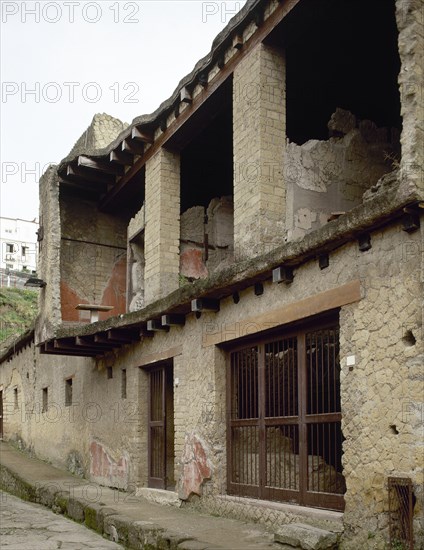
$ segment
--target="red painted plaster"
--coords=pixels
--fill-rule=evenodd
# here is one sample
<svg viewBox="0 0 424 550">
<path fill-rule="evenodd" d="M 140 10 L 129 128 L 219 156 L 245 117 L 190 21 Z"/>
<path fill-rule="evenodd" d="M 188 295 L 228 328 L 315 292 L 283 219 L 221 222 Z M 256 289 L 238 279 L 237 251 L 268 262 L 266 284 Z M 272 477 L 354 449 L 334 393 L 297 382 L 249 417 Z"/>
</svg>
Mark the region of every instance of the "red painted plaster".
<svg viewBox="0 0 424 550">
<path fill-rule="evenodd" d="M 112 316 L 118 315 L 126 312 L 126 256 L 117 262 L 114 265 L 108 282 L 99 305 L 113 306 L 112 310 L 104 312 L 99 312 L 99 320 L 104 320 Z M 81 322 L 80 313 L 75 307 L 79 304 L 86 304 L 91 302 L 85 298 L 79 296 L 69 285 L 66 281 L 62 279 L 60 284 L 61 294 L 61 312 L 63 321 L 72 321 Z"/>
<path fill-rule="evenodd" d="M 181 252 L 180 257 L 180 271 L 183 276 L 197 279 L 200 278 L 204 278 L 208 276 L 208 271 L 203 261 L 202 254 L 203 254 L 201 249 L 188 248 Z"/>
<path fill-rule="evenodd" d="M 181 499 L 186 500 L 193 494 L 201 495 L 201 488 L 205 480 L 210 479 L 211 475 L 211 468 L 209 464 L 205 450 L 200 440 L 194 434 L 186 435 L 185 441 L 185 445 L 182 457 L 183 467 L 179 485 L 179 495 Z"/>
<path fill-rule="evenodd" d="M 128 471 L 128 465 L 125 457 L 120 457 L 119 461 L 115 461 L 101 444 L 95 441 L 93 441 L 90 446 L 91 463 L 90 466 L 90 473 L 93 477 L 102 478 L 109 481 L 113 484 L 113 481 L 117 479 L 126 480 Z"/>
</svg>

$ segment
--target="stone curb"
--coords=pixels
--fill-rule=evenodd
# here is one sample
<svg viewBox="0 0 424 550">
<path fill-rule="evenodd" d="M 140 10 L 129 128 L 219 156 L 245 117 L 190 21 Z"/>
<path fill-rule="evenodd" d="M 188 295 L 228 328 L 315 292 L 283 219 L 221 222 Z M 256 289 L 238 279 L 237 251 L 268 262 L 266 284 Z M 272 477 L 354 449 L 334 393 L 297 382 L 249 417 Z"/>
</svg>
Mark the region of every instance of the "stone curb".
<svg viewBox="0 0 424 550">
<path fill-rule="evenodd" d="M 38 486 L 25 480 L 16 472 L 1 464 L 0 465 L 0 488 L 24 500 L 43 505 L 79 523 L 83 524 L 106 538 L 122 545 L 129 550 L 148 550 L 152 549 L 167 550 L 205 550 L 210 547 L 210 544 L 169 531 L 160 526 L 148 521 L 138 521 L 123 515 L 113 508 L 108 506 L 89 502 L 83 498 L 70 496 L 70 492 L 58 489 L 57 485 L 47 482 L 42 486 Z M 214 549 L 220 548 L 214 544 Z"/>
</svg>

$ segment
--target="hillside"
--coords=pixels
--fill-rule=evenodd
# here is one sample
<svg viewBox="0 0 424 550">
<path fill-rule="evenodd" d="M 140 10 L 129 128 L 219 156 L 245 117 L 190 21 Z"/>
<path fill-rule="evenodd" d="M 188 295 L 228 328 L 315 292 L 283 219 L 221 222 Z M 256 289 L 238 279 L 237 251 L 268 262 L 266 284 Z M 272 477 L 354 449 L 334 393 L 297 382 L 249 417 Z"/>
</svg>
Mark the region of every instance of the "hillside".
<svg viewBox="0 0 424 550">
<path fill-rule="evenodd" d="M 36 291 L 11 288 L 0 288 L 0 348 L 4 348 L 17 336 L 25 332 L 31 325 L 37 315 L 38 303 L 38 292 Z"/>
</svg>

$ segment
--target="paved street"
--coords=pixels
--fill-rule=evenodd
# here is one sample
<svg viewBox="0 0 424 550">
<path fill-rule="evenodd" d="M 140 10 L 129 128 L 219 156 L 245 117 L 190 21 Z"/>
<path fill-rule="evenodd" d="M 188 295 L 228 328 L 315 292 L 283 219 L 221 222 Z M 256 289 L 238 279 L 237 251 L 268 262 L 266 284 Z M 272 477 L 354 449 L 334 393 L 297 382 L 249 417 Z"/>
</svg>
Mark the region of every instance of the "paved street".
<svg viewBox="0 0 424 550">
<path fill-rule="evenodd" d="M 43 506 L 23 501 L 9 494 L 0 491 L 0 548 L 10 550 L 84 550 L 88 549 L 103 550 L 122 550 L 122 546 L 109 541 L 85 527 L 54 513 Z"/>
</svg>

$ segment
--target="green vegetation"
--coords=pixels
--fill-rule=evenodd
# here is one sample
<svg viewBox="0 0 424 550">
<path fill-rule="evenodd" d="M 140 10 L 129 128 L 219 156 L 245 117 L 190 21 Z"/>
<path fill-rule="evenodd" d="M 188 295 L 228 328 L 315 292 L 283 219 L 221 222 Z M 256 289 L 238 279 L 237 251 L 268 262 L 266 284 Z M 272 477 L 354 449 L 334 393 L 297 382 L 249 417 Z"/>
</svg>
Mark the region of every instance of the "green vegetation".
<svg viewBox="0 0 424 550">
<path fill-rule="evenodd" d="M 0 342 L 4 342 L 6 339 L 10 339 L 24 333 L 32 324 L 37 314 L 38 306 L 38 292 L 30 290 L 26 290 L 13 288 L 0 288 Z"/>
</svg>

